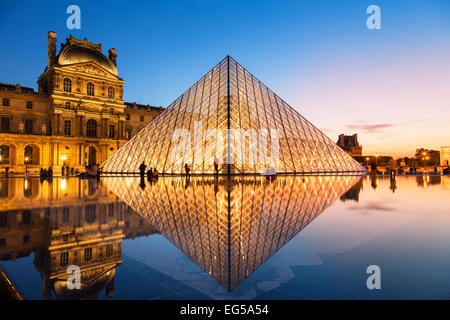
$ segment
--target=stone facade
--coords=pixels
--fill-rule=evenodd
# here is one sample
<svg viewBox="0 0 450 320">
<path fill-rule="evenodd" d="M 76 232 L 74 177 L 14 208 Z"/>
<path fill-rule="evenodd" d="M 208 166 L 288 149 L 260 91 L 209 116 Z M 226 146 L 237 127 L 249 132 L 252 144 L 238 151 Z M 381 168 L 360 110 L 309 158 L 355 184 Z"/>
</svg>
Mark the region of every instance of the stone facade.
<svg viewBox="0 0 450 320">
<path fill-rule="evenodd" d="M 338 139 L 337 144 L 340 147 L 350 155 L 353 157 L 362 156 L 362 146 L 359 144 L 357 134 L 355 134 L 351 136 L 347 136 L 343 134 L 340 134 Z"/>
<path fill-rule="evenodd" d="M 103 55 L 101 45 L 92 43 L 86 39 L 80 40 L 70 36 L 62 46 L 58 56 L 56 48 L 56 33 L 48 32 L 48 58 L 46 70 L 38 78 L 38 92 L 30 88 L 14 85 L 0 83 L 0 173 L 8 167 L 9 173 L 36 173 L 42 167 L 47 168 L 51 166 L 56 174 L 65 166 L 83 171 L 87 164 L 101 163 L 161 112 L 163 108 L 133 103 L 123 102 L 123 88 L 124 80 L 117 74 L 117 49 L 110 49 L 108 57 Z"/>
</svg>

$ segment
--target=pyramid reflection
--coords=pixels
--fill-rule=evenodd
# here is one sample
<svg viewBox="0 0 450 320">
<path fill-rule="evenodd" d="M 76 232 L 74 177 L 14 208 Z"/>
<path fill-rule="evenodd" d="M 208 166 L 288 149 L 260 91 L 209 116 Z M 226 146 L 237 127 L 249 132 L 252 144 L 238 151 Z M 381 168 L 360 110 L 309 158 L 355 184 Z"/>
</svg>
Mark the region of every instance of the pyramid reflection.
<svg viewBox="0 0 450 320">
<path fill-rule="evenodd" d="M 106 185 L 122 199 L 223 287 L 230 291 L 235 288 L 315 218 L 356 183 L 360 180 L 360 176 L 313 176 L 295 177 L 291 176 L 278 178 L 272 181 L 257 177 L 233 179 L 193 178 L 186 180 L 180 177 L 167 177 L 145 184 L 143 180 L 135 177 L 105 178 Z"/>
</svg>

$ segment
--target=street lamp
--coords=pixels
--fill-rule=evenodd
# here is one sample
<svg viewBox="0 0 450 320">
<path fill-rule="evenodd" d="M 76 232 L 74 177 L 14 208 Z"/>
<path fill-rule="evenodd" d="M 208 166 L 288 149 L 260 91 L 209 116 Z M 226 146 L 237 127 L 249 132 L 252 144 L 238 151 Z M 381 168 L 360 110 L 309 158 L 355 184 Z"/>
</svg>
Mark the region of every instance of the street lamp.
<svg viewBox="0 0 450 320">
<path fill-rule="evenodd" d="M 375 154 L 376 161 L 376 165 L 378 165 L 378 160 L 379 154 L 377 154 L 379 153 Z"/>
<path fill-rule="evenodd" d="M 29 159 L 29 157 L 25 157 L 25 176 L 27 173 L 27 167 Z"/>
<path fill-rule="evenodd" d="M 66 155 L 62 155 L 60 158 L 62 162 L 62 175 L 64 175 L 65 161 L 67 160 L 67 156 Z"/>
</svg>

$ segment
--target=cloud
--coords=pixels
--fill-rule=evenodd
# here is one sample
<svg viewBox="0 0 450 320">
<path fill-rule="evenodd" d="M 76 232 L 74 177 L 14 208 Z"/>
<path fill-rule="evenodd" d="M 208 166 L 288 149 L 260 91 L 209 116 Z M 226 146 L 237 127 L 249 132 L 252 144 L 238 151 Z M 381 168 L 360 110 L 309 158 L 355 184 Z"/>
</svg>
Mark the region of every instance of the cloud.
<svg viewBox="0 0 450 320">
<path fill-rule="evenodd" d="M 388 133 L 383 129 L 395 127 L 395 125 L 391 123 L 371 124 L 366 124 L 365 125 L 366 121 L 360 121 L 361 124 L 358 124 L 346 125 L 346 128 L 356 130 L 361 130 L 365 133 Z"/>
</svg>

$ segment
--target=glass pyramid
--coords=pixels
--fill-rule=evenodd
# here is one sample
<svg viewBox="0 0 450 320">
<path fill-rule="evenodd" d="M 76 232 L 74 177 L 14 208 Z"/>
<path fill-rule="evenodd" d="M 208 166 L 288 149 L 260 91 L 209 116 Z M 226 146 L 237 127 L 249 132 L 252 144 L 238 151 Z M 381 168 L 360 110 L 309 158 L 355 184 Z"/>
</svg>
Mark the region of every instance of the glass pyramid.
<svg viewBox="0 0 450 320">
<path fill-rule="evenodd" d="M 361 179 L 359 175 L 325 175 L 321 176 L 287 176 L 277 177 L 274 181 L 261 177 L 233 176 L 223 179 L 215 179 L 211 177 L 194 177 L 188 180 L 178 176 L 161 178 L 146 184 L 144 180 L 137 177 L 107 177 L 101 180 L 109 189 L 153 226 L 196 264 L 228 291 L 233 290 L 332 204 Z"/>
<path fill-rule="evenodd" d="M 343 172 L 362 172 L 367 171 L 362 166 L 302 116 L 233 59 L 228 56 L 217 65 L 177 99 L 165 110 L 136 135 L 113 154 L 101 165 L 102 172 L 117 173 L 137 173 L 141 163 L 157 169 L 159 173 L 170 174 L 178 174 L 183 172 L 186 164 L 190 167 L 191 173 L 198 174 L 214 173 L 214 163 L 217 162 L 220 173 L 231 174 L 259 174 L 269 167 L 274 169 L 279 173 L 320 173 Z"/>
</svg>

